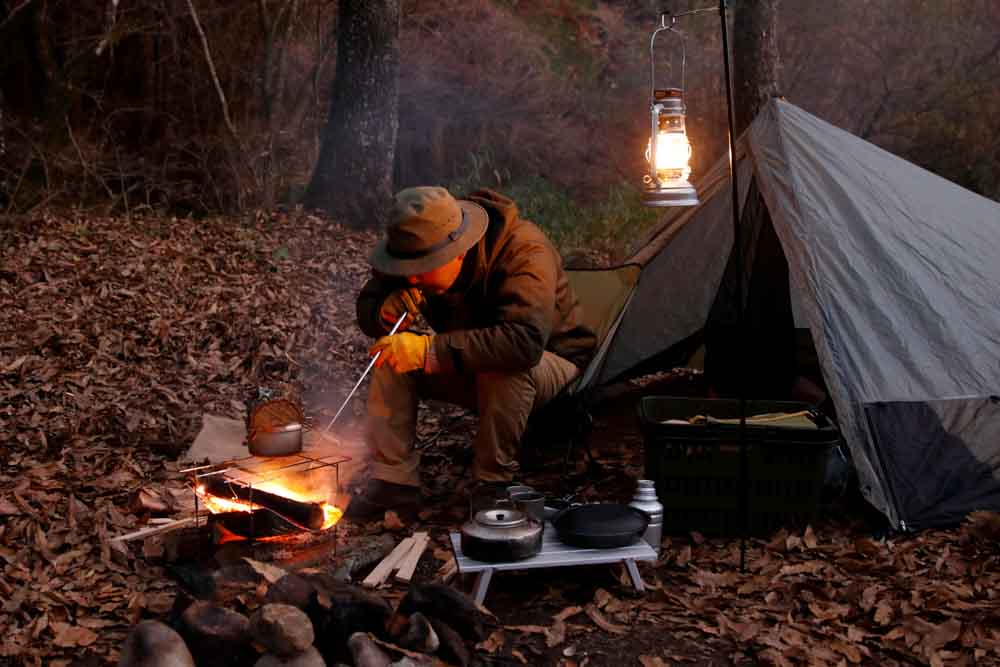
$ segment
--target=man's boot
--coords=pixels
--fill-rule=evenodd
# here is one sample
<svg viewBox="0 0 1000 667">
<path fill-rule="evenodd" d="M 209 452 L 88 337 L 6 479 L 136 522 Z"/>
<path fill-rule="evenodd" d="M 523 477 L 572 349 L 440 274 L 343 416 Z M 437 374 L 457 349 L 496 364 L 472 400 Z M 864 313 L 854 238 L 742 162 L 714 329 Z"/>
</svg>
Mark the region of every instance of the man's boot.
<svg viewBox="0 0 1000 667">
<path fill-rule="evenodd" d="M 386 511 L 391 510 L 405 520 L 411 521 L 415 519 L 421 508 L 421 493 L 419 487 L 399 484 L 377 479 L 371 479 L 368 483 L 364 491 L 360 494 L 353 496 L 344 515 L 345 519 L 354 522 L 367 522 L 381 519 Z"/>
</svg>

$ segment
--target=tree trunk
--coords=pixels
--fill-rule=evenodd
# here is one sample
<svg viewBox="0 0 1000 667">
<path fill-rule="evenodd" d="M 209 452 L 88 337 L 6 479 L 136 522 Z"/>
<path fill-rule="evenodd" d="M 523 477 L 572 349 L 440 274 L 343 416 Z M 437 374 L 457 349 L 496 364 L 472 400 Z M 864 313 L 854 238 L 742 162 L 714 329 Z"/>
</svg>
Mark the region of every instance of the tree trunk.
<svg viewBox="0 0 1000 667">
<path fill-rule="evenodd" d="M 777 40 L 777 17 L 779 0 L 740 0 L 736 8 L 734 23 L 734 100 L 735 129 L 737 137 L 747 128 L 769 99 L 779 94 L 779 73 L 780 63 Z"/>
<path fill-rule="evenodd" d="M 304 205 L 322 210 L 351 226 L 383 227 L 393 187 L 392 174 L 398 126 L 398 91 L 400 0 L 340 0 L 337 42 L 337 67 L 327 124 L 323 132 L 320 156 L 305 197 Z"/>
</svg>

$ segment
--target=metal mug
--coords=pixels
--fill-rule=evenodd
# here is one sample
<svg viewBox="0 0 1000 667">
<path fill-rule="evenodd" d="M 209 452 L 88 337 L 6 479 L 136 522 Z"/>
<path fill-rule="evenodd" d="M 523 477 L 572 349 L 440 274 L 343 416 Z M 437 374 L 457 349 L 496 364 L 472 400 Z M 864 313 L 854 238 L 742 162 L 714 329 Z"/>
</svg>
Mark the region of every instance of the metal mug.
<svg viewBox="0 0 1000 667">
<path fill-rule="evenodd" d="M 533 487 L 524 485 L 514 485 L 507 487 L 506 492 L 508 496 L 517 493 L 535 492 L 535 490 Z"/>
<path fill-rule="evenodd" d="M 533 519 L 539 522 L 544 521 L 544 517 L 545 495 L 539 492 L 533 491 L 510 493 L 510 500 L 514 503 L 515 507 L 523 512 Z"/>
<path fill-rule="evenodd" d="M 475 517 L 478 512 L 490 510 L 503 507 L 512 508 L 514 507 L 509 497 L 503 490 L 499 490 L 487 486 L 476 491 L 470 498 L 470 518 Z"/>
</svg>

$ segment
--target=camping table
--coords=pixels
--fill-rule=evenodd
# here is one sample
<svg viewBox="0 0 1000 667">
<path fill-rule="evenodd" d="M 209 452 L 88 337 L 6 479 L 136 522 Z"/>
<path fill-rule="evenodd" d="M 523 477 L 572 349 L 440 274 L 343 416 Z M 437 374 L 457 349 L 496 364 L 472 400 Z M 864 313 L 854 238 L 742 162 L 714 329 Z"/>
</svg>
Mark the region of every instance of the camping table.
<svg viewBox="0 0 1000 667">
<path fill-rule="evenodd" d="M 575 547 L 563 543 L 559 540 L 551 523 L 545 522 L 541 552 L 531 558 L 512 562 L 493 563 L 480 561 L 465 557 L 461 551 L 461 535 L 457 532 L 451 533 L 450 538 L 455 556 L 457 566 L 459 573 L 478 573 L 474 587 L 473 596 L 476 603 L 483 603 L 494 572 L 503 571 L 623 562 L 635 589 L 640 592 L 646 590 L 635 561 L 655 561 L 658 556 L 651 546 L 641 539 L 629 546 L 611 549 L 595 549 Z"/>
</svg>

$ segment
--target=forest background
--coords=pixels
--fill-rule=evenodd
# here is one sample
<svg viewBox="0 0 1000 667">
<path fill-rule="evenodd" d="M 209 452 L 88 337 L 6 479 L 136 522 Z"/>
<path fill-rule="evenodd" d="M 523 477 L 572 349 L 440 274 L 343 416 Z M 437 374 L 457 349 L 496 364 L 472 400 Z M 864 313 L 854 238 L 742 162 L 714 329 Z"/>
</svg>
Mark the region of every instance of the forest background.
<svg viewBox="0 0 1000 667">
<path fill-rule="evenodd" d="M 337 1 L 325 0 L 3 0 L 0 69 L 0 212 L 21 213 L 45 206 L 88 207 L 113 215 L 159 214 L 186 215 L 249 214 L 297 204 L 316 164 L 336 66 Z M 527 216 L 542 224 L 566 253 L 582 250 L 621 258 L 657 215 L 639 205 L 638 186 L 645 168 L 643 153 L 648 136 L 649 38 L 661 11 L 685 11 L 706 2 L 633 0 L 404 0 L 401 4 L 399 130 L 395 161 L 395 187 L 436 183 L 462 190 L 484 184 L 515 196 Z M 780 91 L 790 102 L 984 196 L 1000 199 L 1000 14 L 993 0 L 800 0 L 780 4 Z M 724 154 L 727 139 L 718 13 L 709 12 L 682 19 L 687 59 L 685 80 L 695 179 Z M 680 84 L 680 42 L 658 41 L 658 64 L 668 84 Z"/>
</svg>

